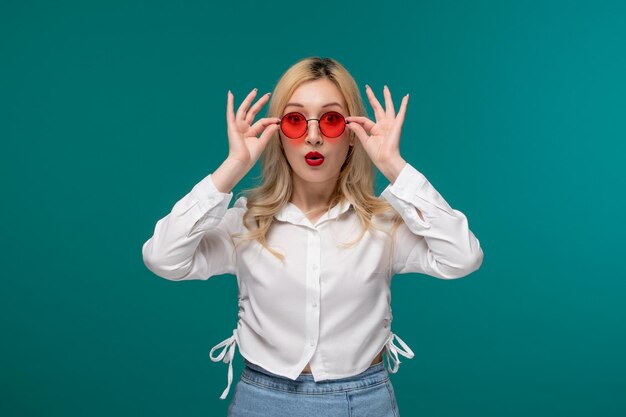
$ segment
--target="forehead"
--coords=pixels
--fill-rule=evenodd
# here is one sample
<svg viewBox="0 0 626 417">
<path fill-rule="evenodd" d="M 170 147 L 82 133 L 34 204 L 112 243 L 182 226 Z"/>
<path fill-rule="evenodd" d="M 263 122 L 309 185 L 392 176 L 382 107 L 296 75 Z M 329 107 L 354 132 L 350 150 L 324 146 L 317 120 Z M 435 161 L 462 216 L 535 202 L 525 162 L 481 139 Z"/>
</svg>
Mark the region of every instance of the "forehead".
<svg viewBox="0 0 626 417">
<path fill-rule="evenodd" d="M 340 104 L 337 107 L 345 108 L 345 102 L 341 93 L 337 86 L 331 81 L 327 79 L 317 79 L 319 80 L 309 81 L 302 84 L 295 90 L 287 102 L 287 106 L 293 109 L 319 109 L 328 104 L 335 102 Z M 291 105 L 294 103 L 300 104 L 305 107 Z"/>
</svg>

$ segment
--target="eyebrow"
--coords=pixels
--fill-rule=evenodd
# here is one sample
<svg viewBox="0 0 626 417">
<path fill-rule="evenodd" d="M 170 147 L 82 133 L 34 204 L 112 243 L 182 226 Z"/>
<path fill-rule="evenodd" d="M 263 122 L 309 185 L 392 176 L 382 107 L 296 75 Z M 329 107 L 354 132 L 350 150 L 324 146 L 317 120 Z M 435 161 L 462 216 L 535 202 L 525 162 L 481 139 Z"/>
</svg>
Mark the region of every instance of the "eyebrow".
<svg viewBox="0 0 626 417">
<path fill-rule="evenodd" d="M 344 107 L 339 103 L 335 102 L 331 102 L 320 107 L 324 108 L 329 107 L 333 105 L 337 105 L 342 108 Z M 305 106 L 299 103 L 289 103 L 284 107 L 295 106 L 299 107 L 303 107 Z"/>
</svg>

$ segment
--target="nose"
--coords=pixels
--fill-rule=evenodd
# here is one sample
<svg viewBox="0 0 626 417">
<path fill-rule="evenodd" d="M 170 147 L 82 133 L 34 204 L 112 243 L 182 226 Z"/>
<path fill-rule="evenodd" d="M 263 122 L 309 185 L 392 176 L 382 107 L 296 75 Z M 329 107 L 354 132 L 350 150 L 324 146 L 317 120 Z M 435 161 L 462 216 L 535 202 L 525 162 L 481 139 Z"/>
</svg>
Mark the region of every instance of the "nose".
<svg viewBox="0 0 626 417">
<path fill-rule="evenodd" d="M 321 143 L 322 141 L 322 137 L 319 130 L 319 121 L 315 120 L 309 120 L 308 123 L 306 142 L 310 144 L 314 144 Z"/>
</svg>

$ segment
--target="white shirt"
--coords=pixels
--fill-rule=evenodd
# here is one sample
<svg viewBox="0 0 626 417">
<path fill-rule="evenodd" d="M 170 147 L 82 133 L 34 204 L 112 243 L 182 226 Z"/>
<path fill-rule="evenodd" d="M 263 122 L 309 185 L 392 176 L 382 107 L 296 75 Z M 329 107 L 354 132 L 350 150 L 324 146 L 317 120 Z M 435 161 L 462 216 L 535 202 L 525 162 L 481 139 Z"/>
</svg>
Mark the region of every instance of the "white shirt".
<svg viewBox="0 0 626 417">
<path fill-rule="evenodd" d="M 246 197 L 241 197 L 228 209 L 233 193 L 223 193 L 216 189 L 210 174 L 194 186 L 192 190 L 174 205 L 170 213 L 156 223 L 153 236 L 142 246 L 143 260 L 148 269 L 159 276 L 171 280 L 205 279 L 225 273 L 236 275 L 239 289 L 238 321 L 232 335 L 211 349 L 210 360 L 228 363 L 228 384 L 220 398 L 226 398 L 233 379 L 232 363 L 237 344 L 244 358 L 276 374 L 295 380 L 310 361 L 314 381 L 353 376 L 366 370 L 381 349 L 385 348 L 389 372 L 396 373 L 399 365 L 398 353 L 411 359 L 415 353 L 390 329 L 392 320 L 390 284 L 394 274 L 420 273 L 443 279 L 461 278 L 478 269 L 482 262 L 483 254 L 479 241 L 469 229 L 467 217 L 461 212 L 451 208 L 423 174 L 407 163 L 398 176 L 381 194 L 404 219 L 395 234 L 395 250 L 391 252 L 389 238 L 382 232 L 367 232 L 359 243 L 347 250 L 336 243 L 353 241 L 360 231 L 361 225 L 350 203 L 336 205 L 313 224 L 294 203 L 288 203 L 277 214 L 267 236 L 268 245 L 286 255 L 284 265 L 256 241 L 240 244 L 236 251 L 228 233 L 247 232 L 241 219 L 246 209 Z M 373 221 L 389 230 L 391 216 L 374 216 Z M 221 353 L 215 358 L 212 352 L 221 347 Z M 416 208 L 424 215 L 424 221 L 418 216 Z M 394 345 L 395 338 L 403 348 Z"/>
</svg>

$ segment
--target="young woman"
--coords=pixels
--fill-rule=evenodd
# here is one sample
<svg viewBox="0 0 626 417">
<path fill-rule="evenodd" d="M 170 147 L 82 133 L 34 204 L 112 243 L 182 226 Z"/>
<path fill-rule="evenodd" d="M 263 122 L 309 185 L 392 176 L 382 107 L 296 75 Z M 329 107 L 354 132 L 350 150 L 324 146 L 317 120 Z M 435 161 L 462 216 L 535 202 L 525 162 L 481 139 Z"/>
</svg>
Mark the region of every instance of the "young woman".
<svg viewBox="0 0 626 417">
<path fill-rule="evenodd" d="M 375 115 L 375 122 L 367 117 L 357 85 L 346 69 L 337 60 L 308 57 L 294 64 L 281 76 L 270 99 L 269 92 L 253 103 L 258 91 L 252 90 L 234 113 L 234 96 L 228 91 L 226 115 L 230 154 L 218 168 L 194 186 L 155 227 L 153 236 L 143 245 L 143 261 L 153 273 L 170 280 L 206 279 L 226 272 L 237 276 L 239 312 L 233 335 L 211 349 L 211 360 L 228 362 L 228 384 L 220 398 L 226 398 L 233 379 L 232 363 L 237 344 L 246 363 L 227 412 L 232 416 L 399 416 L 398 406 L 388 372 L 396 373 L 400 362 L 398 354 L 412 359 L 413 351 L 390 329 L 392 318 L 390 284 L 394 274 L 420 273 L 443 279 L 461 278 L 480 268 L 484 254 L 463 213 L 451 208 L 426 178 L 400 155 L 399 144 L 409 96 L 404 96 L 397 114 L 388 88 L 384 86 L 384 108 L 367 85 L 366 93 Z M 262 156 L 262 180 L 260 185 L 241 197 L 229 208 L 233 189 Z M 375 166 L 391 183 L 378 198 L 374 194 Z M 252 122 L 269 99 L 268 117 Z M 222 346 L 222 352 L 215 358 L 212 353 Z M 383 365 L 383 352 L 389 369 Z"/>
</svg>

